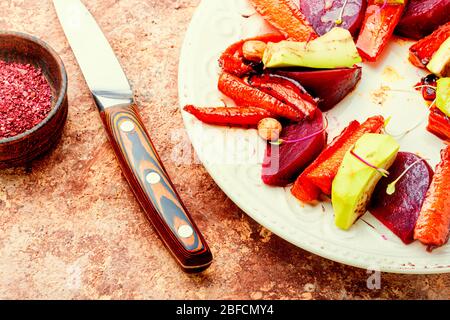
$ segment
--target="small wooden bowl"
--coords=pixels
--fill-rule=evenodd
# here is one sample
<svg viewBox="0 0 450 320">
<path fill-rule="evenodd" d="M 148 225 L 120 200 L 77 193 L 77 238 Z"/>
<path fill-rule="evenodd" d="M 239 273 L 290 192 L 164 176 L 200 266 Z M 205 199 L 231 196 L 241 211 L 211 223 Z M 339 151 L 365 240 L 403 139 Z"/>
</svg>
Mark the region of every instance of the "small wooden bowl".
<svg viewBox="0 0 450 320">
<path fill-rule="evenodd" d="M 34 159 L 43 155 L 56 146 L 62 135 L 63 128 L 66 122 L 68 112 L 67 89 L 68 83 L 66 71 L 63 63 L 61 59 L 54 50 L 42 41 L 32 36 L 26 34 L 14 32 L 6 32 L 0 31 L 0 59 L 6 61 L 13 61 L 23 63 L 28 63 L 41 69 L 50 84 L 52 93 L 52 109 L 45 119 L 40 123 L 31 129 L 19 135 L 4 139 L 0 139 L 0 168 L 4 168 L 16 166 L 27 165 Z"/>
</svg>

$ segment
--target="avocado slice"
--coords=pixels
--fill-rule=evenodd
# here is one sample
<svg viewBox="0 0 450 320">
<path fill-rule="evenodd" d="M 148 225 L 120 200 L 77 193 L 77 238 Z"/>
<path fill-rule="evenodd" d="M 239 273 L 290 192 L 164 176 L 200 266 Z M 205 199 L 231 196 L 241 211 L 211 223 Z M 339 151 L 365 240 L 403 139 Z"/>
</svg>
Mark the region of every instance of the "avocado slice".
<svg viewBox="0 0 450 320">
<path fill-rule="evenodd" d="M 443 42 L 439 48 L 434 54 L 427 66 L 427 69 L 436 75 L 440 77 L 445 77 L 450 76 L 450 38 Z"/>
<path fill-rule="evenodd" d="M 376 185 L 382 176 L 377 170 L 364 163 L 348 151 L 344 157 L 342 164 L 332 184 L 332 203 L 335 215 L 335 222 L 336 226 L 342 229 L 347 230 L 353 225 L 358 218 L 366 212 L 366 208 Z M 388 135 L 368 133 L 362 136 L 356 143 L 353 149 L 354 153 L 369 163 L 379 168 L 388 169 L 394 162 L 400 147 L 396 140 Z"/>
<path fill-rule="evenodd" d="M 309 42 L 304 42 L 282 41 L 278 43 L 270 43 L 268 44 L 263 57 L 263 63 L 266 68 L 293 67 L 306 67 L 322 69 L 333 69 L 341 67 L 352 67 L 356 64 L 362 61 L 352 37 L 349 31 L 342 28 L 336 27 L 324 35 L 316 39 Z"/>
<path fill-rule="evenodd" d="M 450 78 L 442 78 L 437 81 L 436 100 L 436 106 L 445 114 L 449 117 L 450 117 Z"/>
</svg>

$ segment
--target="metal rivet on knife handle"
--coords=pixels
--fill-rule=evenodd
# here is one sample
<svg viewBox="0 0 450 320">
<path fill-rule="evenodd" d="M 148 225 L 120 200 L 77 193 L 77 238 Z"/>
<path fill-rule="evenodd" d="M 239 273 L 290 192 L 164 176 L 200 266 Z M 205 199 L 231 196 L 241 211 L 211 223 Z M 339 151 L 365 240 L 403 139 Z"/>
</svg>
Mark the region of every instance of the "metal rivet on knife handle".
<svg viewBox="0 0 450 320">
<path fill-rule="evenodd" d="M 160 182 L 161 181 L 161 177 L 158 173 L 154 172 L 152 172 L 148 174 L 147 173 L 146 180 L 149 184 L 156 184 Z"/>
<path fill-rule="evenodd" d="M 178 235 L 183 238 L 188 238 L 192 236 L 194 231 L 193 230 L 190 226 L 186 225 L 182 225 L 178 230 Z"/>
<path fill-rule="evenodd" d="M 122 122 L 120 125 L 120 129 L 124 132 L 130 132 L 134 130 L 135 126 L 133 123 L 133 122 L 127 120 L 127 121 Z"/>
</svg>

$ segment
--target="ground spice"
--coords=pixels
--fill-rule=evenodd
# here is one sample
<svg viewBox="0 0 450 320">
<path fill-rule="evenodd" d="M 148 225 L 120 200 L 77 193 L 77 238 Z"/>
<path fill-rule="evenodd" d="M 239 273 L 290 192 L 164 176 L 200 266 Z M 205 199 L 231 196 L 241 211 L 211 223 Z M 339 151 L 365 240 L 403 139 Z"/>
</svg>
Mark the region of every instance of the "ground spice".
<svg viewBox="0 0 450 320">
<path fill-rule="evenodd" d="M 29 64 L 24 64 L 13 62 L 7 62 L 0 60 L 0 139 L 16 136 L 34 127 L 46 118 L 51 109 L 51 89 L 47 80 L 41 70 Z"/>
</svg>

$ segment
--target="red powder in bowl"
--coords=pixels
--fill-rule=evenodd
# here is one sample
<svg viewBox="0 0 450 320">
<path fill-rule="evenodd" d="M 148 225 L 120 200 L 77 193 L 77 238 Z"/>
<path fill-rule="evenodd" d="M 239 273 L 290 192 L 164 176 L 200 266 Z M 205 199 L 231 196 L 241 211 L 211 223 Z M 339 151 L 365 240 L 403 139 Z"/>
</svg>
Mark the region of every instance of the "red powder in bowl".
<svg viewBox="0 0 450 320">
<path fill-rule="evenodd" d="M 16 136 L 32 128 L 44 120 L 51 110 L 51 89 L 47 80 L 41 70 L 29 64 L 24 64 L 12 62 L 10 63 L 0 60 L 0 139 Z"/>
</svg>

